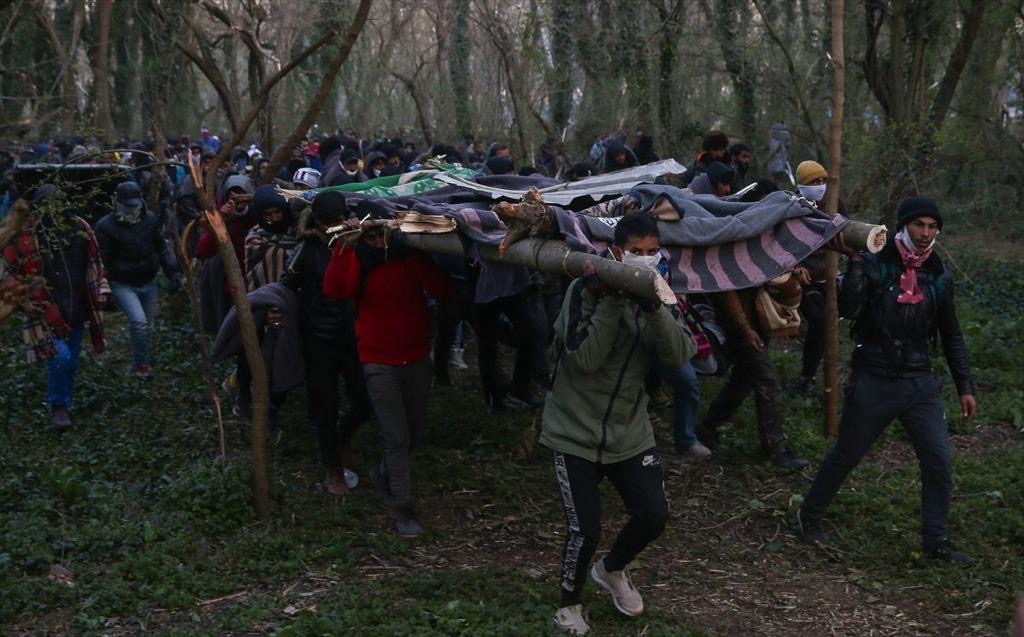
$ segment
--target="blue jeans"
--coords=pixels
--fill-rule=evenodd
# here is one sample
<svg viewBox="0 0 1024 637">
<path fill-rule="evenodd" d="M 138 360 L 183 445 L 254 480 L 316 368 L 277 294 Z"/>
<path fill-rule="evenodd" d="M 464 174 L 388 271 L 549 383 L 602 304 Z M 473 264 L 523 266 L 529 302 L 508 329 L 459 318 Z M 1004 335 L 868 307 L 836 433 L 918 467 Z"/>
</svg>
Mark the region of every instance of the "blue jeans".
<svg viewBox="0 0 1024 637">
<path fill-rule="evenodd" d="M 688 361 L 678 368 L 662 367 L 660 373 L 664 381 L 670 385 L 672 393 L 673 429 L 674 444 L 681 449 L 689 448 L 698 441 L 695 432 L 700 400 L 700 390 L 698 378 L 692 364 Z"/>
<path fill-rule="evenodd" d="M 48 401 L 51 407 L 70 407 L 73 393 L 75 374 L 78 367 L 84 329 L 84 323 L 72 329 L 66 339 L 54 338 L 53 343 L 57 353 L 47 361 L 48 377 Z"/>
<path fill-rule="evenodd" d="M 134 363 L 136 367 L 149 364 L 149 336 L 153 330 L 154 320 L 157 304 L 157 287 L 156 280 L 154 279 L 148 283 L 138 286 L 112 281 L 110 283 L 112 294 L 118 305 L 125 314 L 129 323 L 129 331 Z"/>
</svg>

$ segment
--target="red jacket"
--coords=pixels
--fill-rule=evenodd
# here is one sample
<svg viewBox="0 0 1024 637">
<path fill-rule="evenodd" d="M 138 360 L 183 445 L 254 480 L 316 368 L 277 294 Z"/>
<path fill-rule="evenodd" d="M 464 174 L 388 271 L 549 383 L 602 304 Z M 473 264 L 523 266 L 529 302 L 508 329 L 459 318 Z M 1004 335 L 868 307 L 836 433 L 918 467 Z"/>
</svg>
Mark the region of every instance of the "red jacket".
<svg viewBox="0 0 1024 637">
<path fill-rule="evenodd" d="M 431 325 L 425 292 L 435 299 L 444 299 L 450 294 L 451 284 L 448 275 L 428 258 L 418 253 L 390 260 L 368 272 L 364 285 L 360 285 L 360 264 L 352 247 L 338 242 L 324 276 L 323 292 L 327 297 L 335 299 L 352 299 L 357 315 L 355 327 L 360 362 L 402 366 L 415 362 L 429 354 Z"/>
</svg>

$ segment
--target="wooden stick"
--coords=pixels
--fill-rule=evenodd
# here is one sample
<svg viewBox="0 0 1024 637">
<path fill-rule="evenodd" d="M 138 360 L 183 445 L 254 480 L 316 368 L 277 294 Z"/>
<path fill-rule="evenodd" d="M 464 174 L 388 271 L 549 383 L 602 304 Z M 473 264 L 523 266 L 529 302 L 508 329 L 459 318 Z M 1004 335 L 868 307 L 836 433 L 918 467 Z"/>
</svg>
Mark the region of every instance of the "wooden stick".
<svg viewBox="0 0 1024 637">
<path fill-rule="evenodd" d="M 826 202 L 826 212 L 832 215 L 837 214 L 842 160 L 842 133 L 845 92 L 844 14 L 845 0 L 831 0 L 832 29 L 831 40 L 831 54 L 833 69 L 833 86 L 830 125 L 830 151 L 829 184 Z M 839 397 L 838 386 L 838 318 L 836 285 L 838 265 L 838 253 L 826 250 L 826 346 L 824 360 L 824 431 L 829 436 L 837 436 L 839 423 L 838 406 Z M 877 231 L 873 237 L 869 233 L 862 238 L 868 249 L 876 246 L 879 236 Z M 860 225 L 849 228 L 850 239 L 860 238 Z M 844 238 L 849 234 L 844 229 Z"/>
</svg>

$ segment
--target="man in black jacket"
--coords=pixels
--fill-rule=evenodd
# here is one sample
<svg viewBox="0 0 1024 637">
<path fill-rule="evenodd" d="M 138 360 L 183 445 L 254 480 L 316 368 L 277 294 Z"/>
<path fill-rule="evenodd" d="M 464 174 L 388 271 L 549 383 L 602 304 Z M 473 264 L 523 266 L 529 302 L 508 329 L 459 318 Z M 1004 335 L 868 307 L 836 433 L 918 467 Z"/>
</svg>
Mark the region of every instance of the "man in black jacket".
<svg viewBox="0 0 1024 637">
<path fill-rule="evenodd" d="M 149 337 L 153 329 L 157 300 L 156 276 L 161 267 L 175 289 L 180 286 L 180 275 L 177 263 L 168 250 L 157 216 L 145 208 L 139 187 L 134 181 L 127 181 L 118 185 L 115 192 L 115 210 L 102 218 L 95 227 L 102 260 L 107 270 L 113 297 L 128 319 L 133 358 L 132 372 L 141 379 L 149 380 L 153 378 L 149 349 Z"/>
<path fill-rule="evenodd" d="M 370 417 L 371 405 L 355 347 L 354 312 L 351 302 L 327 298 L 323 291 L 323 276 L 332 254 L 325 229 L 340 224 L 348 215 L 344 194 L 328 190 L 314 198 L 310 213 L 301 214 L 299 225 L 300 242 L 281 282 L 299 293 L 304 358 L 307 369 L 306 380 L 309 419 L 317 430 L 321 458 L 327 472 L 324 488 L 332 494 L 344 494 L 354 483 L 355 475 L 348 468 L 352 463 L 350 444 L 356 429 Z M 343 378 L 349 403 L 349 412 L 339 420 L 338 378 Z"/>
<path fill-rule="evenodd" d="M 956 314 L 951 276 L 932 247 L 944 221 L 935 202 L 923 197 L 912 197 L 900 203 L 897 219 L 898 234 L 877 254 L 857 254 L 838 239 L 834 246 L 851 258 L 839 301 L 839 314 L 855 321 L 853 331 L 856 344 L 851 363 L 853 372 L 845 389 L 845 403 L 837 444 L 830 450 L 798 513 L 798 531 L 806 542 L 824 540 L 819 521 L 845 479 L 892 420 L 899 417 L 913 444 L 921 468 L 922 544 L 925 555 L 969 566 L 973 561 L 949 542 L 947 535 L 952 478 L 951 455 L 941 390 L 942 379 L 930 369 L 929 343 L 941 335 L 943 351 L 959 395 L 963 420 L 970 421 L 978 410 L 964 341 Z"/>
</svg>

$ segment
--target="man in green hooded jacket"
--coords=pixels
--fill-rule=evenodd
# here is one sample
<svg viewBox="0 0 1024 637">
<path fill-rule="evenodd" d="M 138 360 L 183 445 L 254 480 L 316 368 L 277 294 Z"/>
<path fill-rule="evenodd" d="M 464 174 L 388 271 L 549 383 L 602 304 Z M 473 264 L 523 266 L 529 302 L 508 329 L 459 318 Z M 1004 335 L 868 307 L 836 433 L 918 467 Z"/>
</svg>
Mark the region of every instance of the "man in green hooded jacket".
<svg viewBox="0 0 1024 637">
<path fill-rule="evenodd" d="M 540 442 L 554 451 L 554 463 L 568 525 L 562 563 L 560 608 L 554 617 L 557 625 L 573 635 L 589 633 L 580 602 L 582 585 L 600 537 L 600 499 L 597 485 L 608 476 L 623 500 L 631 516 L 607 555 L 592 566 L 591 577 L 611 594 L 616 609 L 629 616 L 641 615 L 645 607 L 625 568 L 645 546 L 661 535 L 668 517 L 668 506 L 664 491 L 663 476 L 648 415 L 645 379 L 655 365 L 678 368 L 695 353 L 692 336 L 667 305 L 617 294 L 591 273 L 571 284 L 556 323 L 555 349 L 557 356 L 551 387 L 545 403 Z M 661 258 L 657 224 L 653 217 L 637 213 L 622 218 L 616 227 L 611 256 L 624 263 L 654 270 Z"/>
</svg>

